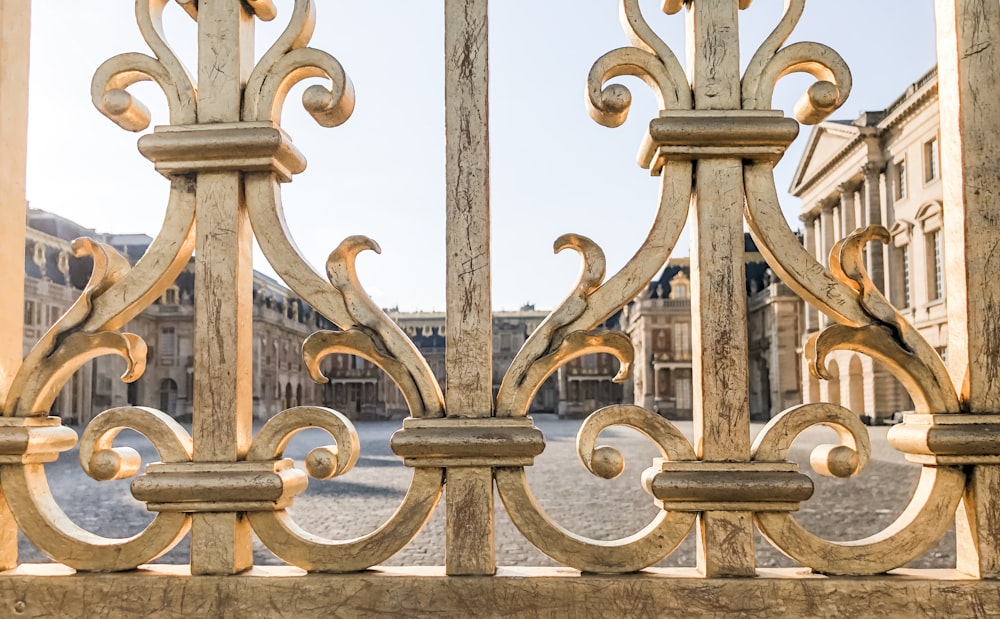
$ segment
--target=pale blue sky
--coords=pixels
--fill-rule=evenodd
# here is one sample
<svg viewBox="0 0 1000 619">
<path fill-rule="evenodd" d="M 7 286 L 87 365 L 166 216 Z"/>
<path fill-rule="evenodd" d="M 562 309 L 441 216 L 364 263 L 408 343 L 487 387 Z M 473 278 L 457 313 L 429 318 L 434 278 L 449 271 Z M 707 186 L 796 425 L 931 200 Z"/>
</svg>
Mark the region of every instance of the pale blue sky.
<svg viewBox="0 0 1000 619">
<path fill-rule="evenodd" d="M 574 252 L 552 255 L 552 241 L 566 231 L 588 235 L 605 249 L 611 273 L 628 259 L 645 235 L 656 208 L 657 181 L 634 163 L 641 136 L 656 111 L 647 86 L 628 78 L 635 104 L 627 124 L 611 130 L 590 121 L 583 104 L 584 81 L 592 63 L 609 50 L 628 44 L 618 24 L 615 0 L 493 0 L 491 7 L 491 120 L 494 308 L 515 309 L 526 302 L 551 309 L 572 287 L 580 264 Z M 357 87 L 357 109 L 352 119 L 339 128 L 321 129 L 301 110 L 296 89 L 286 106 L 284 127 L 309 160 L 309 169 L 285 187 L 285 210 L 297 244 L 318 269 L 344 236 L 366 233 L 381 243 L 383 255 L 366 254 L 358 260 L 362 282 L 379 304 L 411 310 L 444 308 L 443 0 L 318 0 L 318 26 L 312 45 L 338 57 Z M 28 197 L 32 206 L 56 212 L 100 231 L 156 233 L 164 213 L 167 184 L 135 150 L 136 135 L 120 130 L 92 108 L 89 95 L 90 76 L 103 60 L 126 51 L 148 51 L 138 34 L 130 1 L 90 2 L 51 0 L 34 3 L 29 148 Z M 793 40 L 813 40 L 829 44 L 842 54 L 854 73 L 854 92 L 835 118 L 854 118 L 860 111 L 883 108 L 935 63 L 933 0 L 810 0 Z M 740 18 L 744 64 L 779 19 L 783 1 L 758 0 Z M 171 4 L 166 27 L 178 52 L 194 73 L 193 22 Z M 683 60 L 683 16 L 662 16 L 659 0 L 643 2 L 649 20 Z M 788 111 L 810 82 L 794 75 L 778 84 L 775 106 Z M 781 193 L 787 188 L 809 129 L 805 128 L 778 168 L 777 181 Z M 132 89 L 154 112 L 154 124 L 166 122 L 161 96 L 151 84 Z M 279 0 L 279 19 L 258 29 L 258 49 L 270 44 L 287 17 L 289 0 Z M 797 227 L 797 202 L 787 197 L 783 205 Z M 271 274 L 259 255 L 254 267 Z M 675 255 L 688 254 L 685 240 Z"/>
</svg>

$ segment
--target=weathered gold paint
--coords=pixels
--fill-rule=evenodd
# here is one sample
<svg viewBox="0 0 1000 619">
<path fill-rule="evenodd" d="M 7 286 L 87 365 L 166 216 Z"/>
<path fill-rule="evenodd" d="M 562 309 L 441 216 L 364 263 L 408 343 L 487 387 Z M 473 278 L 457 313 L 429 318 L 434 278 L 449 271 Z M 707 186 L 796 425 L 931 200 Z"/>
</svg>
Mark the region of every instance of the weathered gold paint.
<svg viewBox="0 0 1000 619">
<path fill-rule="evenodd" d="M 127 131 L 147 131 L 150 113 L 127 89 L 140 80 L 153 80 L 166 94 L 171 121 L 139 139 L 140 152 L 170 181 L 167 216 L 147 254 L 133 267 L 111 247 L 82 238 L 73 249 L 94 259 L 94 273 L 81 297 L 18 365 L 21 333 L 12 319 L 0 334 L 0 567 L 14 567 L 17 528 L 62 567 L 22 566 L 0 575 L 0 613 L 31 617 L 84 612 L 115 616 L 151 608 L 151 616 L 232 615 L 267 612 L 275 616 L 456 613 L 473 601 L 486 615 L 615 615 L 625 597 L 634 613 L 697 612 L 754 616 L 867 613 L 875 596 L 888 614 L 915 614 L 927 608 L 962 617 L 995 607 L 1000 560 L 996 503 L 1000 488 L 996 307 L 996 169 L 997 85 L 990 77 L 1000 33 L 1000 10 L 990 0 L 938 0 L 944 175 L 950 209 L 946 221 L 948 284 L 968 303 L 952 303 L 950 369 L 879 291 L 878 250 L 863 259 L 863 247 L 889 238 L 881 226 L 806 240 L 832 250 L 825 266 L 803 248 L 781 216 L 772 168 L 799 131 L 798 123 L 770 107 L 776 81 L 791 72 L 805 72 L 817 79 L 794 108 L 798 122 L 817 123 L 839 108 L 851 91 L 851 73 L 837 53 L 818 43 L 785 44 L 802 14 L 806 0 L 786 0 L 783 17 L 740 74 L 738 10 L 751 8 L 749 0 L 663 0 L 666 14 L 687 11 L 690 74 L 644 18 L 638 0 L 620 0 L 620 21 L 631 44 L 597 59 L 586 80 L 586 106 L 594 120 L 612 128 L 625 122 L 632 94 L 613 78 L 635 75 L 650 85 L 661 109 L 640 146 L 639 164 L 661 179 L 658 209 L 649 233 L 633 257 L 608 279 L 603 250 L 585 236 L 563 235 L 554 247 L 579 252 L 583 267 L 574 288 L 519 351 L 493 402 L 490 345 L 487 0 L 448 0 L 445 4 L 448 266 L 448 398 L 416 347 L 368 296 L 354 266 L 359 252 L 380 249 L 369 237 L 351 236 L 333 248 L 322 275 L 297 252 L 282 215 L 281 186 L 307 167 L 280 122 L 290 87 L 311 76 L 328 82 L 307 87 L 302 102 L 319 125 L 332 128 L 348 121 L 355 107 L 354 87 L 336 58 L 307 46 L 316 22 L 316 0 L 277 5 L 269 0 L 177 0 L 198 25 L 200 82 L 197 89 L 163 34 L 160 15 L 169 0 L 137 0 L 136 23 L 154 55 L 121 54 L 99 66 L 90 91 L 96 109 Z M 696 226 L 692 265 L 696 357 L 696 435 L 693 444 L 671 423 L 638 406 L 618 405 L 596 411 L 581 425 L 576 446 L 583 466 L 596 476 L 612 479 L 624 470 L 624 454 L 596 442 L 604 430 L 618 425 L 642 432 L 661 452 L 641 483 L 661 510 L 636 534 L 609 542 L 580 537 L 552 520 L 533 498 L 524 470 L 544 448 L 544 438 L 526 413 L 544 379 L 571 360 L 597 351 L 614 354 L 625 379 L 636 355 L 626 337 L 594 330 L 645 288 L 667 260 L 690 213 Z M 805 349 L 812 372 L 824 377 L 830 352 L 848 348 L 877 358 L 907 387 L 917 410 L 889 434 L 891 443 L 921 467 L 921 480 L 907 508 L 891 526 L 863 540 L 829 542 L 804 529 L 789 515 L 811 496 L 812 483 L 786 458 L 796 435 L 819 424 L 835 428 L 838 441 L 815 449 L 810 462 L 819 474 L 846 478 L 858 474 L 871 459 L 871 441 L 855 413 L 828 403 L 795 407 L 774 418 L 751 444 L 748 413 L 742 231 L 744 218 L 772 270 L 827 318 Z M 415 471 L 398 511 L 376 530 L 357 539 L 329 540 L 306 532 L 286 511 L 307 481 L 349 474 L 363 448 L 349 419 L 332 410 L 304 405 L 280 412 L 253 437 L 250 421 L 250 245 L 254 235 L 274 269 L 294 292 L 341 329 L 314 333 L 303 346 L 304 362 L 319 383 L 324 355 L 354 353 L 381 366 L 401 389 L 412 414 L 392 440 L 393 450 Z M 144 531 L 126 540 L 98 537 L 73 525 L 49 492 L 43 464 L 73 447 L 78 435 L 47 414 L 60 389 L 87 360 L 110 353 L 126 360 L 125 380 L 138 380 L 145 367 L 146 343 L 121 327 L 164 293 L 198 246 L 196 400 L 193 436 L 163 412 L 133 406 L 103 412 L 79 436 L 81 468 L 96 480 L 133 478 L 133 496 L 158 514 Z M 12 61 L 0 65 L 0 180 L 6 247 L 21 247 L 27 42 L 26 0 L 0 0 L 0 53 Z M 358 573 L 391 558 L 422 530 L 444 491 L 447 496 L 447 567 L 317 576 L 302 572 Z M 568 569 L 496 569 L 493 545 L 494 490 L 526 539 Z M 958 505 L 959 569 L 840 579 L 810 574 L 877 575 L 894 569 L 925 553 L 953 523 Z M 755 568 L 753 526 L 806 569 L 766 570 Z M 282 456 L 290 437 L 304 428 L 321 428 L 331 440 L 308 455 L 304 472 Z M 191 565 L 108 576 L 80 572 L 130 571 L 171 549 L 191 532 Z M 698 538 L 698 570 L 650 570 L 694 530 Z M 253 21 L 277 19 L 289 5 L 288 24 L 256 65 L 253 61 Z M 146 435 L 162 459 L 143 470 L 137 452 L 112 445 L 126 427 Z M 253 568 L 250 531 L 291 567 Z M 20 249 L 2 260 L 4 290 L 21 290 Z M 21 297 L 7 294 L 4 316 L 19 316 Z M 598 576 L 641 571 L 641 576 Z"/>
</svg>

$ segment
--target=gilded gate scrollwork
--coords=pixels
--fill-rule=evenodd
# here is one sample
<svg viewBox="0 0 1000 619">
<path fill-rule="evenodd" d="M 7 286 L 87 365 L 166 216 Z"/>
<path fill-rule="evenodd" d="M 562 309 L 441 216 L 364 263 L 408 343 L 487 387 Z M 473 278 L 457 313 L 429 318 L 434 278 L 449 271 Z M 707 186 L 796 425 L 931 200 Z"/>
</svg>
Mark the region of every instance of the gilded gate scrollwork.
<svg viewBox="0 0 1000 619">
<path fill-rule="evenodd" d="M 822 265 L 803 247 L 781 214 L 773 169 L 804 124 L 819 123 L 844 104 L 853 86 L 849 69 L 836 51 L 817 43 L 786 43 L 802 16 L 806 0 L 786 0 L 783 16 L 739 75 L 738 11 L 753 10 L 750 0 L 664 0 L 662 10 L 669 15 L 689 10 L 690 66 L 686 68 L 644 17 L 639 0 L 619 0 L 620 23 L 630 44 L 599 57 L 586 77 L 585 104 L 593 120 L 612 129 L 626 122 L 633 94 L 614 78 L 636 76 L 650 87 L 659 107 L 640 146 L 639 164 L 659 178 L 659 202 L 648 233 L 627 263 L 608 278 L 604 251 L 591 239 L 570 232 L 555 240 L 554 251 L 573 250 L 581 257 L 581 273 L 567 296 L 528 338 L 503 378 L 491 411 L 451 410 L 430 367 L 412 341 L 369 297 L 354 265 L 360 252 L 381 250 L 368 236 L 348 236 L 333 249 L 321 274 L 299 253 L 284 217 L 281 186 L 306 170 L 306 159 L 281 127 L 284 102 L 291 88 L 308 77 L 323 80 L 304 89 L 301 103 L 320 126 L 332 128 L 349 121 L 356 104 L 354 87 L 340 61 L 309 46 L 317 18 L 316 0 L 250 0 L 227 7 L 221 0 L 176 0 L 199 26 L 200 52 L 245 75 L 192 78 L 169 44 L 161 20 L 170 0 L 135 0 L 136 23 L 153 56 L 128 52 L 104 62 L 94 76 L 91 95 L 96 109 L 126 131 L 147 131 L 151 112 L 127 90 L 140 81 L 154 81 L 166 97 L 170 121 L 139 138 L 139 150 L 170 183 L 164 223 L 146 254 L 133 266 L 111 246 L 78 238 L 72 250 L 93 260 L 93 274 L 79 299 L 28 354 L 12 383 L 0 420 L 0 477 L 4 498 L 22 533 L 54 560 L 82 571 L 124 571 L 148 563 L 191 534 L 194 556 L 209 546 L 202 536 L 230 518 L 232 556 L 191 559 L 193 574 L 236 573 L 249 567 L 237 557 L 249 536 L 244 519 L 270 551 L 289 564 L 314 572 L 362 571 L 394 556 L 422 530 L 441 498 L 485 470 L 515 525 L 533 545 L 561 564 L 586 572 L 623 573 L 654 566 L 694 532 L 699 538 L 699 566 L 706 577 L 754 575 L 754 526 L 781 551 L 817 573 L 860 575 L 883 573 L 922 555 L 947 532 L 966 489 L 965 465 L 995 461 L 998 452 L 976 429 L 997 430 L 990 416 L 968 415 L 941 357 L 872 282 L 860 257 L 867 244 L 888 242 L 888 231 L 877 226 L 850 231 Z M 106 354 L 125 360 L 124 381 L 137 381 L 145 371 L 146 343 L 122 329 L 170 286 L 194 255 L 203 275 L 221 283 L 219 292 L 204 287 L 198 311 L 246 296 L 245 276 L 253 237 L 285 285 L 338 328 L 312 333 L 302 345 L 304 363 L 314 381 L 325 382 L 321 362 L 331 354 L 354 354 L 379 366 L 400 389 L 411 415 L 392 439 L 392 449 L 414 473 L 397 511 L 375 531 L 356 539 L 330 540 L 304 530 L 287 509 L 312 479 L 325 480 L 351 472 L 363 447 L 351 420 L 335 410 L 300 405 L 277 413 L 253 436 L 245 406 L 229 416 L 196 399 L 194 429 L 190 432 L 164 412 L 140 407 L 114 408 L 95 417 L 79 437 L 81 467 L 96 481 L 132 478 L 132 495 L 157 515 L 141 533 L 126 539 L 105 539 L 72 523 L 50 494 L 44 466 L 75 446 L 78 436 L 48 412 L 60 390 L 87 361 Z M 628 403 L 596 410 L 582 423 L 576 442 L 580 461 L 591 474 L 607 480 L 622 474 L 625 455 L 597 441 L 602 432 L 617 425 L 638 430 L 661 452 L 639 482 L 661 510 L 635 534 L 609 542 L 584 538 L 555 523 L 534 500 L 525 472 L 546 444 L 527 412 L 543 382 L 571 359 L 607 352 L 619 361 L 618 381 L 628 378 L 637 354 L 626 335 L 599 327 L 642 292 L 663 268 L 689 221 L 693 229 L 692 277 L 696 379 L 695 441 L 654 412 Z M 775 417 L 751 443 L 747 400 L 743 231 L 744 221 L 771 269 L 804 300 L 830 317 L 831 324 L 810 339 L 804 352 L 814 374 L 828 378 L 826 359 L 834 350 L 852 350 L 875 358 L 907 388 L 916 411 L 890 433 L 890 442 L 922 466 L 920 481 L 908 507 L 890 527 L 865 539 L 834 543 L 807 531 L 791 514 L 813 495 L 813 483 L 787 457 L 797 435 L 817 425 L 834 428 L 840 442 L 815 448 L 810 461 L 817 474 L 845 478 L 859 474 L 870 460 L 872 445 L 857 412 L 827 402 L 797 406 Z M 245 327 L 236 319 L 211 327 L 236 333 L 196 363 L 195 372 L 224 377 L 237 400 L 245 395 Z M 792 72 L 815 77 L 790 117 L 771 107 L 775 83 Z M 288 24 L 257 63 L 235 32 L 251 33 L 254 21 L 285 18 Z M 303 471 L 283 454 L 292 436 L 308 427 L 324 430 L 331 442 L 310 450 Z M 139 431 L 156 448 L 160 461 L 143 466 L 136 451 L 113 444 L 123 429 Z M 249 225 L 227 240 L 216 234 L 225 215 Z M 485 532 L 456 530 L 449 553 Z M 485 2 L 463 8 L 485 20 Z M 488 349 L 491 333 L 485 328 L 477 341 Z M 488 208 L 469 219 L 488 222 Z M 222 439 L 207 435 L 216 422 Z"/>
</svg>

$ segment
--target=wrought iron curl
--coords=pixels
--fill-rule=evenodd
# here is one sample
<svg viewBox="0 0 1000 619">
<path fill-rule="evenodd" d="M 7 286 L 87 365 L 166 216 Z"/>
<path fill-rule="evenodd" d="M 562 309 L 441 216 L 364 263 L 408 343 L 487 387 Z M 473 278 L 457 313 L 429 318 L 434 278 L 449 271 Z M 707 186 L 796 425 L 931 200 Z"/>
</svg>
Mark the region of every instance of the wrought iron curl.
<svg viewBox="0 0 1000 619">
<path fill-rule="evenodd" d="M 603 250 L 589 238 L 574 234 L 566 234 L 559 237 L 554 244 L 555 254 L 570 248 L 581 256 L 581 271 L 574 289 L 567 297 L 535 330 L 515 357 L 503 380 L 497 395 L 497 410 L 512 414 L 526 415 L 530 400 L 549 374 L 571 359 L 557 354 L 561 348 L 563 353 L 571 352 L 564 346 L 565 337 L 559 337 L 560 333 L 583 314 L 588 304 L 590 295 L 600 287 L 604 280 L 606 269 L 606 260 Z M 545 377 L 529 381 L 529 375 L 537 364 L 547 367 Z M 552 357 L 549 363 L 541 362 L 542 357 Z M 632 347 L 626 342 L 630 352 Z M 629 358 L 633 355 L 628 351 Z"/>
<path fill-rule="evenodd" d="M 136 19 L 143 38 L 155 54 L 155 58 L 140 53 L 127 53 L 116 56 L 104 62 L 97 70 L 92 81 L 91 96 L 94 104 L 99 111 L 125 130 L 136 132 L 147 129 L 151 119 L 149 109 L 126 91 L 128 87 L 140 81 L 155 81 L 166 96 L 172 124 L 193 124 L 197 119 L 196 90 L 193 79 L 167 42 L 163 29 L 162 19 L 163 9 L 170 0 L 136 0 Z"/>
<path fill-rule="evenodd" d="M 660 203 L 651 228 L 642 245 L 624 266 L 608 280 L 604 281 L 605 260 L 603 252 L 597 244 L 584 236 L 566 234 L 556 241 L 555 248 L 557 252 L 568 247 L 579 252 L 583 260 L 581 274 L 576 287 L 530 336 L 517 354 L 506 374 L 497 397 L 497 416 L 525 415 L 527 408 L 523 403 L 528 402 L 548 375 L 570 359 L 563 356 L 572 353 L 574 358 L 589 353 L 584 349 L 577 349 L 565 344 L 573 334 L 595 334 L 590 332 L 638 295 L 656 275 L 677 243 L 687 217 L 692 165 L 688 162 L 669 162 L 664 168 L 660 183 Z M 619 346 L 615 345 L 625 356 L 619 356 L 620 361 L 633 356 L 630 342 Z M 594 340 L 595 344 L 614 344 L 613 336 L 606 334 L 602 340 Z M 577 342 L 584 343 L 584 335 L 575 335 Z M 540 367 L 550 367 L 551 371 L 542 372 Z M 624 380 L 629 374 L 622 374 L 618 380 Z"/>
<path fill-rule="evenodd" d="M 412 540 L 428 520 L 439 499 L 443 485 L 443 472 L 439 469 L 418 469 L 399 508 L 389 519 L 373 532 L 355 539 L 334 541 L 312 534 L 301 528 L 286 510 L 255 512 L 248 514 L 251 524 L 265 546 L 288 563 L 314 572 L 345 572 L 361 570 L 377 564 L 392 556 Z M 313 448 L 306 456 L 306 470 L 314 479 L 328 479 L 348 473 L 357 461 L 360 451 L 360 442 L 353 424 L 343 415 L 333 410 L 317 407 L 297 407 L 283 411 L 268 421 L 255 438 L 247 456 L 250 461 L 267 461 L 280 459 L 289 440 L 299 431 L 309 428 L 318 428 L 327 432 L 335 440 L 335 444 Z"/>
<path fill-rule="evenodd" d="M 817 124 L 839 108 L 848 99 L 852 86 L 852 76 L 847 64 L 840 55 L 828 46 L 812 42 L 795 43 L 782 48 L 801 18 L 807 0 L 786 0 L 784 14 L 775 29 L 759 48 L 747 66 L 742 82 L 743 110 L 766 110 L 772 108 L 772 98 L 775 85 L 783 77 L 792 73 L 807 73 L 819 80 L 810 87 L 795 106 L 795 117 L 804 124 Z"/>
<path fill-rule="evenodd" d="M 279 124 L 285 99 L 290 89 L 304 79 L 322 77 L 330 80 L 332 86 L 328 89 L 319 85 L 309 86 L 302 95 L 303 105 L 319 125 L 330 128 L 341 125 L 351 117 L 355 104 L 355 93 L 353 84 L 340 63 L 326 52 L 306 47 L 311 39 L 315 25 L 315 0 L 296 0 L 288 26 L 253 70 L 247 84 L 242 118 L 247 121 L 259 121 L 270 120 Z"/>
<path fill-rule="evenodd" d="M 281 208 L 280 186 L 271 174 L 247 174 L 247 199 L 251 221 L 262 250 L 276 271 L 297 295 L 346 332 L 354 332 L 351 336 L 328 335 L 321 331 L 307 341 L 303 351 L 313 379 L 325 383 L 317 364 L 324 356 L 335 351 L 361 355 L 384 369 L 393 379 L 407 398 L 411 415 L 415 417 L 443 417 L 443 396 L 430 368 L 411 340 L 373 303 L 364 290 L 356 273 L 355 258 L 360 251 L 379 248 L 373 241 L 364 237 L 348 237 L 330 255 L 327 268 L 329 281 L 323 279 L 300 253 L 293 241 Z"/>
<path fill-rule="evenodd" d="M 859 305 L 869 317 L 869 323 L 859 326 L 835 324 L 812 336 L 806 347 L 806 356 L 814 373 L 821 378 L 830 378 L 824 360 L 835 350 L 851 350 L 869 355 L 881 362 L 906 388 L 913 398 L 916 410 L 943 413 L 959 413 L 959 400 L 951 381 L 948 371 L 939 355 L 893 306 L 872 281 L 864 266 L 863 247 L 873 241 L 889 243 L 889 231 L 879 225 L 857 230 L 835 244 L 831 251 L 830 268 L 836 278 L 855 289 Z"/>
<path fill-rule="evenodd" d="M 362 323 L 345 331 L 319 331 L 309 336 L 303 344 L 303 354 L 306 367 L 314 381 L 321 384 L 329 382 L 320 367 L 322 360 L 331 354 L 338 353 L 357 355 L 373 363 L 383 370 L 395 383 L 403 395 L 412 417 L 418 418 L 440 416 L 442 405 L 436 383 L 431 383 L 426 380 L 419 380 L 410 367 L 385 347 L 384 341 L 377 332 Z"/>
<path fill-rule="evenodd" d="M 137 335 L 84 329 L 98 299 L 124 279 L 129 271 L 129 263 L 113 248 L 85 237 L 73 241 L 72 248 L 76 257 L 91 256 L 94 264 L 90 279 L 81 295 L 74 303 L 41 338 L 27 355 L 13 380 L 3 412 L 5 416 L 25 417 L 46 415 L 62 387 L 70 377 L 88 361 L 102 355 L 117 354 L 127 361 L 127 368 L 122 378 L 130 382 L 139 379 L 145 368 L 146 345 Z"/>
<path fill-rule="evenodd" d="M 845 542 L 825 540 L 809 532 L 788 513 L 760 511 L 753 516 L 760 530 L 774 546 L 790 557 L 818 572 L 833 574 L 868 575 L 882 573 L 904 564 L 928 551 L 949 528 L 964 487 L 964 475 L 959 467 L 922 467 L 920 479 L 913 498 L 899 517 L 887 528 L 864 539 Z M 758 435 L 753 448 L 754 460 L 760 462 L 779 462 L 785 459 L 795 438 L 806 429 L 821 425 L 834 428 L 841 440 L 841 445 L 821 445 L 812 450 L 811 461 L 814 470 L 823 475 L 833 477 L 851 477 L 861 472 L 870 457 L 871 448 L 867 431 L 856 414 L 842 407 L 824 403 L 815 403 L 792 408 L 775 417 Z"/>
<path fill-rule="evenodd" d="M 588 75 L 586 104 L 591 117 L 598 123 L 608 127 L 617 127 L 624 123 L 632 102 L 631 90 L 620 84 L 605 85 L 608 81 L 620 76 L 632 76 L 640 78 L 653 90 L 660 110 L 673 109 L 690 109 L 692 105 L 690 88 L 682 66 L 673 52 L 653 30 L 643 16 L 638 0 L 621 0 L 619 7 L 620 22 L 633 47 L 620 48 L 607 53 L 596 61 Z"/>
<path fill-rule="evenodd" d="M 628 537 L 611 541 L 594 540 L 572 533 L 551 519 L 536 501 L 531 491 L 523 467 L 502 467 L 494 470 L 498 491 L 511 520 L 523 535 L 542 552 L 561 563 L 586 572 L 607 573 L 624 573 L 637 571 L 654 564 L 672 552 L 688 534 L 695 521 L 695 514 L 688 512 L 660 511 L 654 519 L 641 530 Z M 632 428 L 652 441 L 665 459 L 672 461 L 696 461 L 694 449 L 683 434 L 672 424 L 653 412 L 631 405 L 615 405 L 595 411 L 582 424 L 577 437 L 577 451 L 582 464 L 594 475 L 606 479 L 617 477 L 623 471 L 624 461 L 620 452 L 608 446 L 597 446 L 597 438 L 606 429 L 617 426 Z"/>
<path fill-rule="evenodd" d="M 49 489 L 44 465 L 38 462 L 27 462 L 20 465 L 4 465 L 0 472 L 6 499 L 22 531 L 46 555 L 77 570 L 94 571 L 125 571 L 149 562 L 173 548 L 186 534 L 190 526 L 190 515 L 178 512 L 157 514 L 144 530 L 129 538 L 117 539 L 98 536 L 76 525 L 57 504 Z M 145 436 L 157 451 L 161 461 L 173 463 L 186 462 L 191 459 L 192 447 L 190 435 L 168 415 L 154 409 L 139 407 L 126 407 L 106 411 L 94 417 L 80 438 L 80 461 L 85 473 L 99 481 L 129 478 L 142 466 L 139 454 L 131 448 L 113 448 L 113 440 L 122 430 L 131 429 Z M 60 430 L 73 432 L 67 428 L 55 427 Z"/>
<path fill-rule="evenodd" d="M 601 350 L 578 348 L 569 342 L 571 336 L 577 345 L 609 347 L 624 365 L 616 380 L 624 380 L 629 370 L 625 363 L 635 355 L 626 339 L 607 334 L 596 337 L 592 330 L 637 296 L 664 264 L 677 242 L 687 218 L 692 168 L 691 162 L 675 161 L 666 164 L 661 173 L 659 205 L 649 233 L 638 250 L 618 272 L 605 282 L 605 257 L 599 246 L 588 238 L 570 234 L 560 237 L 555 244 L 555 252 L 571 247 L 582 255 L 583 261 L 581 277 L 573 291 L 530 336 L 513 361 L 498 392 L 496 409 L 498 416 L 524 416 L 531 398 L 547 377 L 571 358 Z M 601 57 L 592 68 L 588 77 L 587 104 L 594 121 L 615 128 L 624 122 L 632 96 L 625 86 L 614 85 L 604 88 L 605 81 L 621 75 L 633 75 L 645 79 L 659 99 L 661 109 L 691 109 L 691 91 L 683 70 L 674 53 L 651 28 L 643 16 L 637 0 L 620 0 L 619 14 L 622 27 L 634 47 L 615 50 Z"/>
<path fill-rule="evenodd" d="M 818 445 L 812 452 L 810 460 L 813 469 L 821 475 L 838 478 L 854 477 L 862 471 L 870 460 L 871 444 L 867 429 L 855 413 L 841 406 L 825 403 L 814 403 L 797 406 L 784 411 L 769 422 L 756 437 L 752 451 L 754 460 L 760 462 L 782 462 L 786 460 L 793 443 L 802 432 L 816 426 L 828 426 L 837 432 L 840 445 Z"/>
<path fill-rule="evenodd" d="M 284 410 L 268 420 L 256 435 L 246 457 L 251 461 L 264 461 L 282 458 L 288 443 L 298 432 L 310 428 L 322 429 L 335 441 L 335 445 L 327 445 L 315 448 L 306 455 L 306 471 L 315 479 L 326 480 L 345 474 L 351 470 L 357 462 L 360 451 L 360 441 L 355 428 L 349 419 L 340 413 L 331 409 L 311 406 L 301 406 Z"/>
</svg>

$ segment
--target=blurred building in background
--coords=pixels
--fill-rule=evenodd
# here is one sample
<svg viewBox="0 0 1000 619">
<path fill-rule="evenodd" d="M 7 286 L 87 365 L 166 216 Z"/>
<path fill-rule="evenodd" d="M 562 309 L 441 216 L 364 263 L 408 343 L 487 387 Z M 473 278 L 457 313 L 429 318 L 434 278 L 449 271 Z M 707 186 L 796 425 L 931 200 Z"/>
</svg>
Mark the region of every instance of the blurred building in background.
<svg viewBox="0 0 1000 619">
<path fill-rule="evenodd" d="M 865 265 L 874 283 L 905 317 L 944 358 L 947 353 L 946 283 L 943 276 L 944 252 L 942 234 L 944 210 L 940 167 L 937 71 L 933 69 L 907 88 L 904 93 L 884 110 L 863 113 L 852 121 L 825 121 L 814 128 L 789 191 L 801 200 L 805 245 L 825 266 L 835 242 L 857 228 L 878 224 L 890 230 L 890 242 L 886 245 L 870 244 L 865 251 Z M 880 423 L 912 408 L 912 400 L 888 371 L 868 357 L 848 351 L 836 351 L 827 361 L 831 380 L 820 380 L 803 369 L 803 393 L 807 402 L 824 401 L 845 406 L 872 423 Z M 811 308 L 806 311 L 802 342 L 831 322 Z"/>
</svg>

